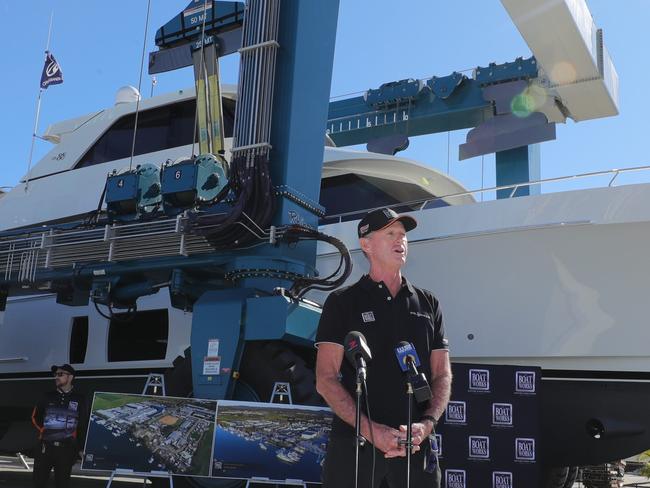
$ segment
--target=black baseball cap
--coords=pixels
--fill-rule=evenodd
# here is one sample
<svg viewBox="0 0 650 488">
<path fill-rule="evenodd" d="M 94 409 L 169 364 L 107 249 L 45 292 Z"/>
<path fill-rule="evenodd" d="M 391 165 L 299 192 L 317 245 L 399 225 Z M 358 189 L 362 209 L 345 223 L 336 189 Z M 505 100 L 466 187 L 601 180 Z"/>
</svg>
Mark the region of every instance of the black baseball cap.
<svg viewBox="0 0 650 488">
<path fill-rule="evenodd" d="M 358 234 L 359 238 L 365 237 L 369 234 L 374 231 L 380 230 L 398 221 L 402 222 L 407 232 L 413 229 L 417 226 L 417 221 L 411 216 L 403 214 L 398 214 L 393 210 L 389 208 L 382 208 L 370 212 L 358 223 Z"/>
<path fill-rule="evenodd" d="M 58 370 L 62 370 L 74 376 L 76 373 L 74 368 L 70 365 L 66 363 L 60 366 L 54 364 L 51 368 L 52 373 L 54 373 Z"/>
</svg>

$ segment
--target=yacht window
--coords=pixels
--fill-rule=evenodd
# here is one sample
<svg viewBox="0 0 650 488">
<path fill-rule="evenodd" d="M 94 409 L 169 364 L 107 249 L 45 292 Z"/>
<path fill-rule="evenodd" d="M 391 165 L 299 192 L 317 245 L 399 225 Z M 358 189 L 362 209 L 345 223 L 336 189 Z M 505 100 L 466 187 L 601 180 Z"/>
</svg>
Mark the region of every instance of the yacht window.
<svg viewBox="0 0 650 488">
<path fill-rule="evenodd" d="M 330 218 L 332 216 L 351 212 L 353 213 L 341 218 L 344 221 L 361 219 L 365 209 L 396 205 L 402 202 L 410 202 L 434 197 L 415 184 L 400 182 L 381 178 L 351 174 L 324 178 L 321 183 L 320 202 L 326 209 L 326 216 L 320 221 L 321 225 L 335 222 L 339 220 Z M 397 205 L 392 208 L 399 213 L 418 209 L 421 205 Z M 446 206 L 445 201 L 437 200 L 426 206 Z"/>
<path fill-rule="evenodd" d="M 79 317 L 73 317 L 72 322 L 69 359 L 70 364 L 80 364 L 85 362 L 85 359 L 88 342 L 88 316 L 81 316 Z"/>
<path fill-rule="evenodd" d="M 185 145 L 192 144 L 192 135 L 195 123 L 195 100 L 192 99 L 140 112 L 138 116 L 138 127 L 136 136 L 135 155 L 145 154 Z M 117 120 L 98 140 L 86 153 L 75 167 L 80 168 L 115 160 L 130 157 L 133 137 L 135 114 L 129 114 Z M 235 101 L 223 97 L 223 121 L 225 137 L 232 137 L 235 106 Z"/>
<path fill-rule="evenodd" d="M 123 361 L 134 361 L 164 359 L 166 354 L 169 326 L 167 309 L 139 311 L 134 314 L 116 314 L 109 326 L 108 345 L 108 362 Z"/>
</svg>

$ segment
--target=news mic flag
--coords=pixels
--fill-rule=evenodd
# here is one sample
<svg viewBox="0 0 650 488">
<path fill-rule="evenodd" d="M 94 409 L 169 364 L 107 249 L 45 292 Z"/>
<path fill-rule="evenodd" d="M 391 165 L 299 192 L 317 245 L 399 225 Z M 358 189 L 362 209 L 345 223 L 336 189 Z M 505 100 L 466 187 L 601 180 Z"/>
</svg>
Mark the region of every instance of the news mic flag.
<svg viewBox="0 0 650 488">
<path fill-rule="evenodd" d="M 420 366 L 420 361 L 417 352 L 412 344 L 404 341 L 401 341 L 395 349 L 395 353 L 400 367 L 403 372 L 407 372 L 409 368 L 408 362 L 409 358 L 410 360 L 416 368 Z"/>
<path fill-rule="evenodd" d="M 46 89 L 50 85 L 63 83 L 63 77 L 62 72 L 58 63 L 55 59 L 52 53 L 46 50 L 46 57 L 40 83 L 41 89 Z"/>
<path fill-rule="evenodd" d="M 371 361 L 372 356 L 364 335 L 357 331 L 351 331 L 346 336 L 344 340 L 344 348 L 345 354 L 349 361 L 354 365 L 356 364 L 356 358 L 361 357 L 366 361 Z"/>
</svg>

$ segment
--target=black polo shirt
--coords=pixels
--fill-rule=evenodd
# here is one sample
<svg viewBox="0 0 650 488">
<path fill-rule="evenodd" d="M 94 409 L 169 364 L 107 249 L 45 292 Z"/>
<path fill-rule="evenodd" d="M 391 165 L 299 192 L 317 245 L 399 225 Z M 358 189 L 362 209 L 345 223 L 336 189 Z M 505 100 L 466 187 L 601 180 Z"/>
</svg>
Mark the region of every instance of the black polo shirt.
<svg viewBox="0 0 650 488">
<path fill-rule="evenodd" d="M 367 376 L 368 397 L 372 420 L 397 428 L 402 424 L 407 424 L 408 417 L 405 374 L 401 369 L 394 350 L 402 340 L 414 345 L 421 363 L 419 368 L 431 382 L 430 353 L 435 349 L 448 349 L 439 302 L 430 292 L 416 287 L 403 277 L 401 287 L 394 299 L 385 284 L 374 282 L 367 274 L 354 285 L 331 293 L 325 302 L 316 337 L 316 346 L 323 342 L 335 343 L 343 346 L 345 337 L 351 331 L 359 331 L 364 335 L 372 354 L 372 360 L 368 363 Z M 354 399 L 356 386 L 356 371 L 344 357 L 340 371 L 342 384 Z M 333 428 L 333 435 L 354 435 L 353 429 L 336 416 Z M 419 419 L 419 412 L 413 400 L 413 420 Z M 367 414 L 364 403 L 362 410 Z"/>
</svg>

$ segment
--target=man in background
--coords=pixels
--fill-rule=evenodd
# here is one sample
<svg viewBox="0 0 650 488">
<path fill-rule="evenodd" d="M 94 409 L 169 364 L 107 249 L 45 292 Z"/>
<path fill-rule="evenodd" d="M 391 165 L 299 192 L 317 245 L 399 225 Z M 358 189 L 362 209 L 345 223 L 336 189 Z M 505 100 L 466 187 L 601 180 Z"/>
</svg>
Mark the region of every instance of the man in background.
<svg viewBox="0 0 650 488">
<path fill-rule="evenodd" d="M 85 397 L 74 389 L 73 384 L 75 369 L 67 363 L 60 366 L 55 365 L 51 367 L 55 381 L 56 389 L 43 395 L 33 410 L 32 421 L 39 433 L 39 443 L 35 454 L 33 478 L 35 488 L 45 488 L 47 484 L 51 470 L 54 469 L 56 488 L 68 488 L 71 475 L 71 470 L 83 446 L 88 411 Z"/>
</svg>

